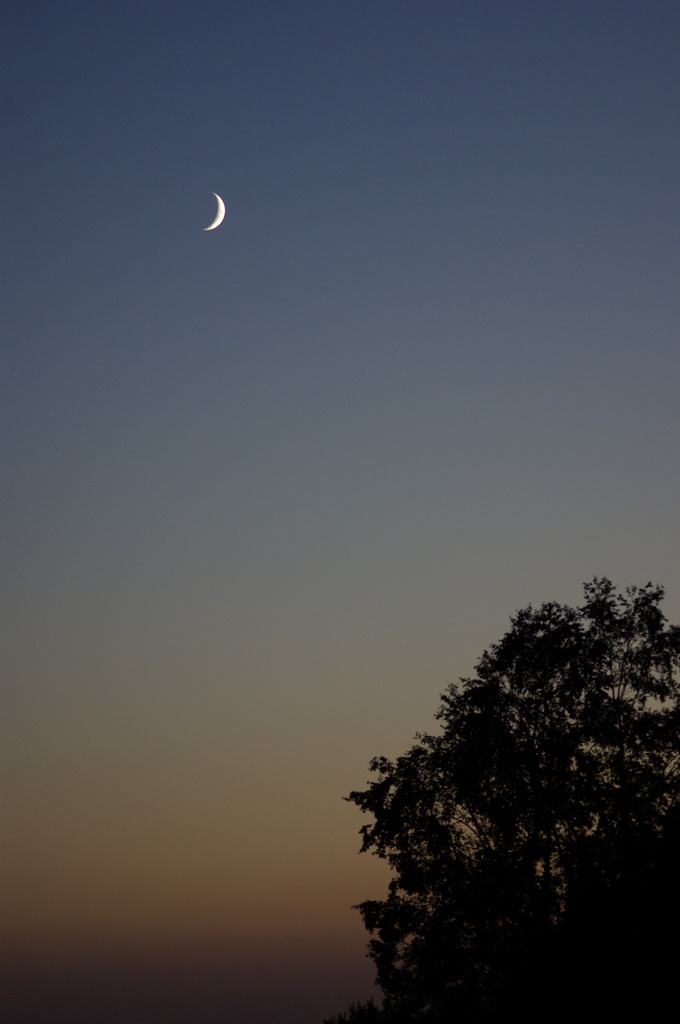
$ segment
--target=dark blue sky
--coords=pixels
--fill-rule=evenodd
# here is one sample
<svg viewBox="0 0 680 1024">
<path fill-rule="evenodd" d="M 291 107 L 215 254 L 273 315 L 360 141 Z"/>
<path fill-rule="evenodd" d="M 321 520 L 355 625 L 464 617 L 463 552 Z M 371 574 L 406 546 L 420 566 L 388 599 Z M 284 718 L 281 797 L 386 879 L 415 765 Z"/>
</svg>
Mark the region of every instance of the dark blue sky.
<svg viewBox="0 0 680 1024">
<path fill-rule="evenodd" d="M 339 798 L 364 782 L 370 756 L 401 753 L 416 730 L 432 728 L 439 693 L 501 635 L 516 608 L 549 599 L 577 603 L 585 580 L 605 574 L 621 586 L 653 579 L 667 586 L 667 615 L 680 620 L 680 411 L 680 131 L 680 6 L 670 2 L 530 2 L 11 3 L 5 4 L 1 106 L 4 147 L 4 525 L 7 591 L 12 837 L 8 857 L 13 896 L 5 927 L 21 956 L 66 939 L 82 951 L 91 941 L 186 942 L 189 935 L 229 948 L 277 950 L 300 949 L 277 1019 L 307 1024 L 370 992 L 360 924 L 350 906 L 385 886 L 379 870 L 355 856 L 359 821 Z M 254 1024 L 270 1011 L 240 995 L 238 1024 Z M 215 213 L 214 191 L 226 201 L 225 223 L 206 235 Z"/>
</svg>

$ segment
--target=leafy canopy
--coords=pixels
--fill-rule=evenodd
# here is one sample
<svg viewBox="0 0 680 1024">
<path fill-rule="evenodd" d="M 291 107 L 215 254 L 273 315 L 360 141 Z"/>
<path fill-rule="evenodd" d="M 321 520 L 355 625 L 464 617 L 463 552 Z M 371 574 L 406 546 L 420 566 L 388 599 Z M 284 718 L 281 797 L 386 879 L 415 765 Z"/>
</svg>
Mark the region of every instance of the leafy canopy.
<svg viewBox="0 0 680 1024">
<path fill-rule="evenodd" d="M 394 870 L 386 899 L 367 901 L 358 906 L 371 937 L 369 948 L 385 998 L 385 1013 L 396 1020 L 420 1016 L 442 1019 L 489 1005 L 508 979 L 519 956 L 554 931 L 573 908 L 631 875 L 649 854 L 650 844 L 661 837 L 668 814 L 680 806 L 680 627 L 669 627 L 660 609 L 663 589 L 652 584 L 618 593 L 606 578 L 585 585 L 585 602 L 579 609 L 553 603 L 517 612 L 504 639 L 482 654 L 473 677 L 449 686 L 437 716 L 443 727 L 437 735 L 418 735 L 412 749 L 395 761 L 379 756 L 370 763 L 377 778 L 364 790 L 347 797 L 374 819 L 362 828 L 363 848 L 385 859 Z"/>
</svg>

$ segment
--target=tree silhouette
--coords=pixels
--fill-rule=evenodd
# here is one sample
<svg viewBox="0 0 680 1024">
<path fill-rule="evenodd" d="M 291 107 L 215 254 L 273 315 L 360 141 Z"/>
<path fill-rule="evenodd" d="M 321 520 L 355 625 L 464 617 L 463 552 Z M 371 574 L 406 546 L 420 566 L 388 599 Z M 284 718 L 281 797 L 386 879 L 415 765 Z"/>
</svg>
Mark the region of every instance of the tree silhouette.
<svg viewBox="0 0 680 1024">
<path fill-rule="evenodd" d="M 619 594 L 606 578 L 585 585 L 585 602 L 579 609 L 551 603 L 517 612 L 504 639 L 482 654 L 473 677 L 449 686 L 437 716 L 443 727 L 437 735 L 419 735 L 408 753 L 394 761 L 379 756 L 370 763 L 377 779 L 347 798 L 375 819 L 361 829 L 364 849 L 384 858 L 394 871 L 386 899 L 358 905 L 370 936 L 369 949 L 384 996 L 383 1018 L 391 1021 L 481 1019 L 513 1004 L 526 1016 L 546 1012 L 547 991 L 579 993 L 589 972 L 603 984 L 615 984 L 607 973 L 628 963 L 621 950 L 610 960 L 590 947 L 594 939 L 610 946 L 632 930 L 652 937 L 659 889 L 667 889 L 678 850 L 680 795 L 680 627 L 668 626 L 659 607 L 664 590 L 651 584 Z M 362 1020 L 362 1007 L 353 1007 L 353 1019 Z M 677 882 L 671 895 L 678 907 Z"/>
</svg>

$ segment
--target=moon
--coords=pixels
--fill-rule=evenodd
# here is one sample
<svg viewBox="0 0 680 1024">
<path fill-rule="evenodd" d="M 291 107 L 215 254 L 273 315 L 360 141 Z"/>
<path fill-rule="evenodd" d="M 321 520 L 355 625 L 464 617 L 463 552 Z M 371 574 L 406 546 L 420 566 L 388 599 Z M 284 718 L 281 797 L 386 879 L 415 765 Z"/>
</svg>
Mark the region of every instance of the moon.
<svg viewBox="0 0 680 1024">
<path fill-rule="evenodd" d="M 218 206 L 217 214 L 214 221 L 207 227 L 202 230 L 209 231 L 218 227 L 222 222 L 225 216 L 225 205 L 220 196 L 215 193 L 213 194 L 217 200 Z"/>
</svg>

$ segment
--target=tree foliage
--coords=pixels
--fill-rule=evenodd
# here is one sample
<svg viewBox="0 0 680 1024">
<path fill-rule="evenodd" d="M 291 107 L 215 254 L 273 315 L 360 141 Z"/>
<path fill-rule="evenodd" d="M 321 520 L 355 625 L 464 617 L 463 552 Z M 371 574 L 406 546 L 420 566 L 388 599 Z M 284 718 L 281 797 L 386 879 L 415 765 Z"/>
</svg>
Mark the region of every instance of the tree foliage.
<svg viewBox="0 0 680 1024">
<path fill-rule="evenodd" d="M 517 612 L 504 639 L 482 654 L 473 677 L 449 686 L 437 716 L 442 730 L 435 735 L 419 735 L 412 749 L 394 761 L 378 756 L 370 765 L 376 777 L 365 790 L 347 797 L 374 819 L 362 828 L 363 848 L 387 860 L 393 871 L 386 900 L 369 900 L 358 906 L 371 937 L 369 947 L 390 1020 L 472 1018 L 492 1006 L 500 993 L 508 991 L 520 962 L 531 956 L 600 894 L 624 885 L 646 867 L 680 801 L 680 627 L 668 626 L 660 608 L 664 590 L 651 584 L 617 593 L 608 579 L 595 579 L 585 586 L 585 602 L 579 609 L 553 603 Z"/>
</svg>

